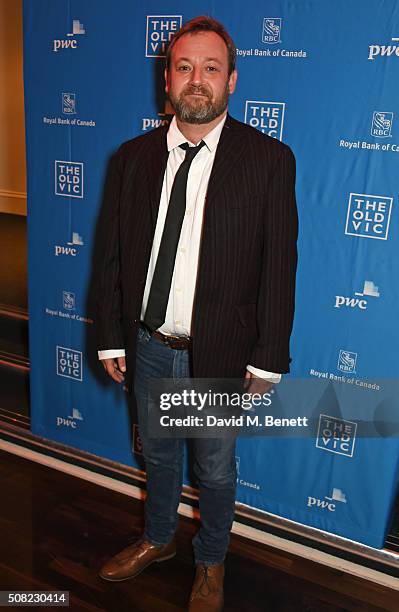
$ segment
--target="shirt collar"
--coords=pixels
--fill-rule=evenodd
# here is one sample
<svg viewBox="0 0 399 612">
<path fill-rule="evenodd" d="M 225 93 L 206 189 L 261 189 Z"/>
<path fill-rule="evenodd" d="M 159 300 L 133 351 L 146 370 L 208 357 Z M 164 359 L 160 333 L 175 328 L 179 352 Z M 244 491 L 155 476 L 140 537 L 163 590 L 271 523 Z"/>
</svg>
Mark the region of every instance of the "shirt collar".
<svg viewBox="0 0 399 612">
<path fill-rule="evenodd" d="M 168 152 L 178 147 L 183 143 L 188 142 L 186 137 L 182 134 L 177 125 L 176 117 L 174 116 L 169 127 L 167 134 L 167 144 Z M 224 118 L 202 139 L 210 152 L 213 152 L 217 147 L 223 127 L 226 121 L 227 113 Z M 188 143 L 192 145 L 194 143 Z"/>
</svg>

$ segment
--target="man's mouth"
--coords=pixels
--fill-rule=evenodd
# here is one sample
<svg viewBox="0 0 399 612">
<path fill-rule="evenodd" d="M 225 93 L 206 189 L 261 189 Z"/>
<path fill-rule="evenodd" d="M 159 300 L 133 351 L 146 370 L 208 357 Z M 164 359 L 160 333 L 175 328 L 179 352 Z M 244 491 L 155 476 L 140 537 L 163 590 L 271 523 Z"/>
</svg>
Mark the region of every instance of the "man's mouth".
<svg viewBox="0 0 399 612">
<path fill-rule="evenodd" d="M 203 97 L 207 98 L 210 97 L 206 94 L 202 92 L 198 91 L 192 91 L 185 93 L 186 96 L 190 96 Z"/>
</svg>

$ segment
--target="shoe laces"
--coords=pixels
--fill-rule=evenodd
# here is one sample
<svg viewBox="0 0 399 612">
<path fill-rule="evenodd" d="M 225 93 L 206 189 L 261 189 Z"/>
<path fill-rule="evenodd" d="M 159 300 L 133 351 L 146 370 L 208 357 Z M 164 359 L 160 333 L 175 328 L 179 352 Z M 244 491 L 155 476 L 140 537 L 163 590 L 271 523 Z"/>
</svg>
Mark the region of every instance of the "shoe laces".
<svg viewBox="0 0 399 612">
<path fill-rule="evenodd" d="M 200 595 L 206 597 L 212 592 L 212 588 L 211 582 L 213 578 L 209 572 L 209 568 L 206 566 L 200 566 L 200 571 L 202 572 L 201 581 L 196 591 L 194 596 Z"/>
</svg>

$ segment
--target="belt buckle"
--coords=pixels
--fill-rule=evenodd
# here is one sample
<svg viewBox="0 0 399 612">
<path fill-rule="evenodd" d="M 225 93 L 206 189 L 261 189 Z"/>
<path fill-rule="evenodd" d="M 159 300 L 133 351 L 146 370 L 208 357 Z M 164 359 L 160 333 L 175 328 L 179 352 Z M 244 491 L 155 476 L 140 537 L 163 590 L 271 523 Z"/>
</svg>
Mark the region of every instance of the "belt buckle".
<svg viewBox="0 0 399 612">
<path fill-rule="evenodd" d="M 166 344 L 169 348 L 173 348 L 171 346 L 171 341 L 172 343 L 174 339 L 177 339 L 177 336 L 169 335 L 160 333 L 160 334 L 162 337 L 164 344 Z"/>
<path fill-rule="evenodd" d="M 185 335 L 180 336 L 172 335 L 165 335 L 167 345 L 171 348 L 173 348 L 174 347 L 170 344 L 173 343 L 175 341 L 180 342 L 184 341 L 188 342 L 190 338 L 189 336 Z"/>
<path fill-rule="evenodd" d="M 170 346 L 170 342 L 174 342 L 173 341 L 178 339 L 178 336 L 172 335 L 170 335 L 162 334 L 165 340 L 165 343 L 169 346 Z"/>
</svg>

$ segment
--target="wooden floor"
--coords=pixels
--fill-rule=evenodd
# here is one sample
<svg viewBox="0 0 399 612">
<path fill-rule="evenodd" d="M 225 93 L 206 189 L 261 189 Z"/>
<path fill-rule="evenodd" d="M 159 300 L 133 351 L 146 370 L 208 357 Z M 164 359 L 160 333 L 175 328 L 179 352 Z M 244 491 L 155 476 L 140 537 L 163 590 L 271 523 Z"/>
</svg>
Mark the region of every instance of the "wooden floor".
<svg viewBox="0 0 399 612">
<path fill-rule="evenodd" d="M 127 545 L 129 539 L 139 535 L 142 525 L 142 504 L 137 500 L 0 450 L 0 590 L 69 590 L 71 611 L 81 610 L 127 612 L 175 612 L 187 609 L 186 604 L 190 592 L 193 573 L 191 541 L 197 525 L 192 521 L 181 518 L 178 536 L 178 555 L 172 560 L 152 566 L 135 579 L 113 584 L 102 581 L 97 575 L 98 568 L 108 557 Z M 399 610 L 399 594 L 339 572 L 233 535 L 230 553 L 226 562 L 225 610 L 239 612 L 271 611 L 316 612 Z"/>
</svg>

